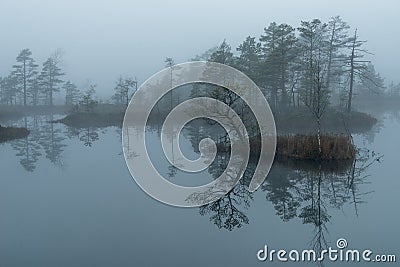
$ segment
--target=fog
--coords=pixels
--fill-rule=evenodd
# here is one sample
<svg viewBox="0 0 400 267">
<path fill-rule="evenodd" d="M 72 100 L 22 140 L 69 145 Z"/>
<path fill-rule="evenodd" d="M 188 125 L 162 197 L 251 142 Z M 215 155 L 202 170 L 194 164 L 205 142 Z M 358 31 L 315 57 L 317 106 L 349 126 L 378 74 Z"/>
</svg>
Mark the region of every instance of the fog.
<svg viewBox="0 0 400 267">
<path fill-rule="evenodd" d="M 144 1 L 100 1 L 96 0 L 80 1 L 54 1 L 50 0 L 30 1 L 0 1 L 0 31 L 1 37 L 0 62 L 0 76 L 7 75 L 15 62 L 15 58 L 21 49 L 30 48 L 36 61 L 41 64 L 55 49 L 61 48 L 65 51 L 62 66 L 67 78 L 81 86 L 88 79 L 97 84 L 99 96 L 110 96 L 116 80 L 120 75 L 136 76 L 140 83 L 165 66 L 164 59 L 171 56 L 176 62 L 183 62 L 208 49 L 219 44 L 226 38 L 234 50 L 248 35 L 259 37 L 263 30 L 270 22 L 287 23 L 297 27 L 301 21 L 316 18 L 326 21 L 333 16 L 340 15 L 353 29 L 358 28 L 361 39 L 368 41 L 365 47 L 375 55 L 371 57 L 377 70 L 388 82 L 393 81 L 397 84 L 400 80 L 397 74 L 400 55 L 397 51 L 399 42 L 398 32 L 400 4 L 399 0 L 372 1 L 351 1 L 347 0 L 325 1 L 290 1 L 286 0 L 274 1 L 233 1 L 221 0 L 185 1 L 181 0 L 161 1 L 150 0 Z"/>
<path fill-rule="evenodd" d="M 356 252 L 368 248 L 372 261 L 399 257 L 399 161 L 400 103 L 399 50 L 400 0 L 112 0 L 0 0 L 0 266 L 108 267 L 113 266 L 213 266 L 246 267 L 277 266 L 278 259 L 259 262 L 256 253 L 264 248 L 289 251 L 291 266 L 340 266 L 339 259 L 331 262 L 323 251 L 335 247 L 350 259 L 344 266 L 359 267 Z M 212 61 L 236 67 L 253 79 L 260 88 L 248 87 L 248 80 L 213 64 L 172 67 L 167 69 L 136 93 L 129 105 L 132 94 L 146 79 L 166 66 L 166 57 L 177 63 L 184 62 L 219 44 Z M 338 18 L 339 30 L 328 35 L 320 21 L 303 25 L 301 36 L 285 25 L 271 26 L 268 33 L 281 38 L 263 38 L 264 51 L 249 37 L 239 56 L 230 54 L 228 42 L 232 52 L 250 35 L 258 39 L 271 22 L 286 23 L 296 28 L 316 18 L 324 22 L 338 15 L 350 26 L 349 36 L 358 29 L 359 38 L 345 38 Z M 165 94 L 156 104 L 154 100 L 172 84 L 184 84 Z M 308 259 L 294 261 L 294 249 Z M 185 84 L 189 75 L 202 83 Z M 361 49 L 373 52 L 360 59 Z M 60 65 L 58 55 L 54 51 L 63 51 Z"/>
</svg>

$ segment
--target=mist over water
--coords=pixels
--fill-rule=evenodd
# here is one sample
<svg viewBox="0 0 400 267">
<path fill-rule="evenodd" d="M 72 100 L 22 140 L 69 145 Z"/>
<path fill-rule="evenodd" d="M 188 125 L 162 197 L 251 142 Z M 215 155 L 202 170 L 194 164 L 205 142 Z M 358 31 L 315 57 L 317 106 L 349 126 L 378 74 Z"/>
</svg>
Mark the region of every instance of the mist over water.
<svg viewBox="0 0 400 267">
<path fill-rule="evenodd" d="M 376 254 L 398 254 L 398 187 L 398 162 L 400 119 L 399 38 L 398 33 L 400 2 L 396 0 L 374 1 L 255 0 L 247 1 L 179 1 L 99 1 L 3 0 L 0 6 L 0 266 L 259 266 L 264 264 L 274 266 L 277 262 L 258 262 L 256 253 L 266 245 L 271 249 L 313 249 L 318 252 L 329 246 L 335 248 L 338 238 L 345 238 L 350 248 L 371 250 Z M 197 173 L 186 172 L 164 155 L 163 146 L 174 149 L 173 132 L 163 132 L 163 124 L 169 113 L 182 102 L 197 97 L 209 97 L 224 103 L 236 114 L 249 134 L 250 158 L 237 185 L 216 200 L 200 207 L 183 209 L 166 205 L 147 195 L 135 181 L 127 167 L 126 159 L 138 157 L 134 146 L 128 146 L 144 136 L 151 164 L 167 181 L 183 186 L 198 186 L 215 181 L 225 170 L 232 155 L 229 131 L 210 118 L 197 118 L 184 126 L 178 140 L 183 155 L 191 160 L 200 158 L 200 141 L 208 137 L 216 143 L 215 158 L 207 168 Z M 130 127 L 123 127 L 126 108 L 136 92 L 145 98 L 154 92 L 139 85 L 162 68 L 165 75 L 154 83 L 155 87 L 172 85 L 185 75 L 178 64 L 193 59 L 211 61 L 239 69 L 260 87 L 259 100 L 267 100 L 272 111 L 277 134 L 277 148 L 271 170 L 255 192 L 248 191 L 261 153 L 261 126 L 250 106 L 226 85 L 235 80 L 220 73 L 221 85 L 201 83 L 185 84 L 163 95 L 153 107 L 145 124 L 135 129 L 135 119 L 143 118 L 146 101 L 138 102 Z M 296 262 L 289 266 L 341 266 L 342 263 L 326 262 L 319 264 Z M 197 201 L 213 197 L 211 191 L 192 195 L 184 201 Z M 364 266 L 364 263 L 346 263 L 350 266 Z M 250 100 L 255 94 L 247 90 Z M 208 76 L 207 68 L 200 75 Z M 336 25 L 344 25 L 342 32 Z"/>
<path fill-rule="evenodd" d="M 0 76 L 6 75 L 14 63 L 16 55 L 24 48 L 30 48 L 40 65 L 55 49 L 62 48 L 65 52 L 62 65 L 69 79 L 81 86 L 85 85 L 87 78 L 97 84 L 100 96 L 106 98 L 110 96 L 116 80 L 119 76 L 136 76 L 141 83 L 155 72 L 163 68 L 165 57 L 173 57 L 176 63 L 186 61 L 210 48 L 218 45 L 225 39 L 235 48 L 249 35 L 258 37 L 271 22 L 287 23 L 297 27 L 301 20 L 310 20 L 316 18 L 326 21 L 331 17 L 339 15 L 354 28 L 358 28 L 361 40 L 368 40 L 366 48 L 374 54 L 367 58 L 372 59 L 377 69 L 388 82 L 400 82 L 396 65 L 400 60 L 400 54 L 396 53 L 398 41 L 397 26 L 400 22 L 397 12 L 400 4 L 397 0 L 375 1 L 311 1 L 225 1 L 183 1 L 179 0 L 167 1 L 93 1 L 52 1 L 48 0 L 32 1 L 17 1 L 5 0 L 0 3 L 0 30 L 2 37 Z"/>
<path fill-rule="evenodd" d="M 148 196 L 135 184 L 125 166 L 120 145 L 120 129 L 116 127 L 102 129 L 90 127 L 79 129 L 70 128 L 61 124 L 49 124 L 52 115 L 29 117 L 14 121 L 14 125 L 28 126 L 32 132 L 29 137 L 1 145 L 2 173 L 0 184 L 1 213 L 0 226 L 2 237 L 0 244 L 1 263 L 7 266 L 26 266 L 33 262 L 42 266 L 57 266 L 86 265 L 108 266 L 112 264 L 127 266 L 132 264 L 151 265 L 167 264 L 201 266 L 214 264 L 236 266 L 258 266 L 255 253 L 266 244 L 273 248 L 293 248 L 302 249 L 317 246 L 319 242 L 333 246 L 338 238 L 345 237 L 353 248 L 367 248 L 379 252 L 395 253 L 398 214 L 394 212 L 397 202 L 393 200 L 399 185 L 396 170 L 396 154 L 398 143 L 393 132 L 400 130 L 399 112 L 387 112 L 379 116 L 380 122 L 372 131 L 354 136 L 356 144 L 367 151 L 357 164 L 356 172 L 361 171 L 354 177 L 348 176 L 347 167 L 339 168 L 332 166 L 324 169 L 321 181 L 318 177 L 318 168 L 283 164 L 276 162 L 262 187 L 254 193 L 247 192 L 246 178 L 226 197 L 215 203 L 198 208 L 184 209 L 163 205 Z M 188 177 L 185 173 L 173 171 L 159 150 L 159 137 L 156 126 L 148 132 L 150 150 L 154 152 L 152 156 L 159 171 L 174 183 L 191 185 L 212 180 L 227 159 L 218 155 L 215 165 L 201 174 Z M 181 138 L 183 150 L 193 154 L 193 142 L 198 139 L 198 132 L 193 131 L 193 126 L 186 129 Z M 310 204 L 321 208 L 323 214 L 311 213 Z M 385 155 L 378 163 L 370 152 Z M 309 263 L 296 263 L 296 266 L 310 266 Z M 320 190 L 322 197 L 320 203 L 316 197 Z M 250 171 L 254 166 L 251 162 L 248 167 Z M 363 166 L 373 163 L 369 167 L 362 170 Z M 160 248 L 154 256 L 155 246 Z M 352 267 L 359 264 L 345 263 Z M 332 263 L 325 266 L 337 266 Z"/>
</svg>

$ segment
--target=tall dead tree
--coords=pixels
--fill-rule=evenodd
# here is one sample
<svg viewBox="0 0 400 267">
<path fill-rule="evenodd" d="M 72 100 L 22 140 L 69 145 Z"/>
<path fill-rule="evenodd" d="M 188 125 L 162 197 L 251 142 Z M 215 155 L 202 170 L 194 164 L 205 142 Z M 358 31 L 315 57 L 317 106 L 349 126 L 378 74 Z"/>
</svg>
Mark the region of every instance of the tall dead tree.
<svg viewBox="0 0 400 267">
<path fill-rule="evenodd" d="M 366 67 L 365 63 L 371 62 L 367 60 L 360 60 L 358 59 L 363 58 L 365 53 L 370 53 L 366 50 L 361 48 L 366 41 L 359 40 L 356 28 L 354 36 L 351 40 L 351 44 L 350 49 L 351 49 L 351 53 L 348 60 L 350 68 L 350 76 L 348 96 L 347 107 L 347 112 L 349 113 L 351 112 L 353 95 L 354 93 L 354 87 L 355 79 L 356 75 L 362 76 L 364 71 L 365 71 Z"/>
</svg>

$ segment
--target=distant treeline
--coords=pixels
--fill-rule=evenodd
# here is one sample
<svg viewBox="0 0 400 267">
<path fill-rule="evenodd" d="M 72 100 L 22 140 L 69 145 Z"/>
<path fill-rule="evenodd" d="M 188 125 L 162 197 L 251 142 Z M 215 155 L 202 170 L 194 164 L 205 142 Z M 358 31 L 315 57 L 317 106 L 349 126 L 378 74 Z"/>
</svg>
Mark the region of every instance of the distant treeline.
<svg viewBox="0 0 400 267">
<path fill-rule="evenodd" d="M 12 69 L 8 75 L 0 78 L 0 105 L 8 105 L 37 106 L 42 105 L 49 106 L 53 106 L 56 93 L 62 93 L 65 97 L 65 105 L 81 111 L 88 111 L 97 105 L 96 95 L 96 84 L 89 82 L 80 90 L 71 80 L 64 79 L 65 75 L 61 68 L 62 50 L 57 50 L 48 57 L 41 67 L 36 62 L 30 49 L 25 48 L 16 56 L 16 64 L 12 65 Z M 117 104 L 122 104 L 126 105 L 134 89 L 137 89 L 137 79 L 120 77 L 117 81 L 114 89 L 115 93 L 112 97 L 112 101 Z"/>
<path fill-rule="evenodd" d="M 364 47 L 366 41 L 360 40 L 357 29 L 351 30 L 350 26 L 339 17 L 333 17 L 327 22 L 323 22 L 318 19 L 301 22 L 298 28 L 284 23 L 280 24 L 274 22 L 264 29 L 264 33 L 259 38 L 248 36 L 233 52 L 229 43 L 224 40 L 220 46 L 210 49 L 201 55 L 197 56 L 193 60 L 208 60 L 229 65 L 241 70 L 257 83 L 267 97 L 273 110 L 278 111 L 293 107 L 307 106 L 314 110 L 330 105 L 338 106 L 344 110 L 351 111 L 354 96 L 361 97 L 374 97 L 386 95 L 400 95 L 400 85 L 390 84 L 389 89 L 385 87 L 384 79 L 376 72 L 374 66 L 369 60 L 365 60 L 364 56 L 370 54 Z M 41 65 L 37 64 L 29 48 L 20 51 L 10 73 L 0 78 L 0 105 L 16 105 L 33 106 L 42 105 L 53 106 L 56 93 L 65 96 L 65 105 L 85 110 L 91 109 L 97 103 L 95 95 L 96 84 L 89 83 L 83 88 L 79 88 L 67 78 L 60 65 L 62 52 L 58 49 L 44 61 Z M 138 85 L 136 78 L 120 77 L 117 81 L 111 101 L 116 104 L 127 105 L 132 94 Z M 174 65 L 172 58 L 166 58 L 167 67 Z"/>
</svg>

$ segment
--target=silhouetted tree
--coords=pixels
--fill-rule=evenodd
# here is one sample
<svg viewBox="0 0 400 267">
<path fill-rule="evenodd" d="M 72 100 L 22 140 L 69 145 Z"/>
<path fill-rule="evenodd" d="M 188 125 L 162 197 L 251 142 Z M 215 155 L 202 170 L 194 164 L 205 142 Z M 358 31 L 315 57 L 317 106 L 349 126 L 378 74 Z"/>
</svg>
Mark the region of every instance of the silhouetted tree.
<svg viewBox="0 0 400 267">
<path fill-rule="evenodd" d="M 209 84 L 205 84 L 204 87 L 207 96 L 217 99 L 223 102 L 232 107 L 239 98 L 236 94 L 229 90 L 227 90 L 218 86 Z M 231 46 L 224 40 L 215 52 L 211 54 L 209 61 L 224 64 L 231 66 L 235 65 L 235 59 L 231 50 Z M 225 81 L 230 79 L 230 77 L 223 77 L 221 73 L 221 81 Z M 203 75 L 206 76 L 210 74 L 206 71 Z M 216 75 L 213 72 L 212 75 Z"/>
<path fill-rule="evenodd" d="M 175 64 L 173 59 L 171 57 L 167 57 L 164 62 L 166 63 L 166 68 L 167 66 L 170 70 L 170 85 L 169 83 L 170 88 L 172 88 L 173 82 L 173 68 L 172 68 Z M 170 97 L 170 108 L 172 111 L 173 105 L 173 91 L 172 89 L 169 93 Z"/>
<path fill-rule="evenodd" d="M 36 107 L 39 102 L 40 84 L 40 77 L 38 73 L 35 73 L 30 79 L 29 87 L 27 88 L 28 92 L 32 99 L 32 105 Z"/>
<path fill-rule="evenodd" d="M 89 83 L 86 91 L 84 91 L 80 98 L 79 103 L 79 111 L 82 111 L 87 113 L 92 112 L 95 107 L 97 106 L 98 102 L 99 101 L 95 100 L 95 96 L 96 90 L 95 92 L 96 85 L 94 84 Z"/>
<path fill-rule="evenodd" d="M 301 25 L 298 29 L 300 33 L 299 42 L 302 53 L 302 58 L 304 63 L 302 82 L 302 99 L 304 104 L 314 109 L 317 104 L 318 106 L 317 99 L 318 101 L 317 91 L 325 87 L 326 83 L 325 81 L 321 81 L 321 79 L 326 79 L 326 67 L 327 63 L 325 51 L 325 46 L 327 42 L 326 34 L 327 24 L 323 23 L 317 19 L 310 21 L 302 21 Z"/>
<path fill-rule="evenodd" d="M 53 106 L 54 93 L 60 91 L 59 86 L 63 81 L 59 78 L 65 74 L 61 72 L 60 64 L 61 62 L 61 51 L 57 50 L 43 63 L 43 67 L 41 72 L 40 77 L 41 86 L 46 97 L 46 104 Z"/>
<path fill-rule="evenodd" d="M 264 28 L 264 35 L 261 35 L 260 40 L 262 42 L 264 54 L 263 69 L 265 75 L 264 86 L 271 90 L 271 96 L 272 108 L 276 110 L 278 103 L 278 90 L 280 91 L 281 99 L 280 103 L 282 108 L 286 107 L 289 100 L 286 85 L 290 75 L 288 74 L 290 65 L 294 60 L 297 55 L 296 43 L 297 39 L 295 35 L 295 29 L 287 24 L 282 24 L 278 25 L 275 23 L 271 23 L 268 28 Z"/>
<path fill-rule="evenodd" d="M 135 91 L 137 90 L 138 84 L 137 80 L 132 78 L 124 78 L 120 77 L 117 82 L 115 89 L 114 87 L 115 93 L 113 99 L 116 104 L 128 106 L 130 98 Z"/>
<path fill-rule="evenodd" d="M 63 88 L 65 91 L 65 105 L 68 106 L 73 106 L 77 104 L 79 97 L 80 92 L 75 84 L 74 84 L 68 80 L 68 81 L 64 83 Z"/>
<path fill-rule="evenodd" d="M 385 83 L 384 80 L 379 73 L 377 73 L 373 64 L 372 63 L 368 63 L 362 73 L 360 73 L 359 78 L 358 93 L 363 97 L 372 97 L 383 96 L 385 87 Z"/>
<path fill-rule="evenodd" d="M 347 61 L 349 65 L 349 70 L 350 78 L 348 94 L 347 100 L 347 104 L 346 108 L 347 112 L 350 112 L 352 107 L 352 99 L 353 99 L 355 79 L 357 75 L 362 75 L 366 68 L 365 63 L 370 61 L 361 60 L 364 56 L 365 53 L 369 53 L 361 47 L 366 41 L 359 40 L 359 37 L 357 33 L 357 29 L 356 29 L 352 38 L 349 45 L 350 51 L 350 56 L 348 56 Z"/>
<path fill-rule="evenodd" d="M 1 92 L 1 102 L 7 105 L 11 105 L 16 104 L 17 100 L 18 86 L 17 78 L 12 73 L 7 76 L 1 79 L 1 88 L 0 86 Z"/>
<path fill-rule="evenodd" d="M 231 51 L 231 47 L 227 42 L 225 39 L 220 45 L 216 51 L 212 53 L 209 59 L 209 61 L 223 64 L 230 65 L 232 66 L 234 63 L 234 59 L 233 54 Z"/>
<path fill-rule="evenodd" d="M 261 44 L 256 42 L 254 37 L 247 36 L 245 41 L 242 44 L 241 43 L 237 49 L 240 53 L 236 61 L 235 66 L 240 70 L 250 77 L 251 79 L 256 80 L 259 78 L 258 75 L 261 53 Z"/>
<path fill-rule="evenodd" d="M 32 53 L 28 48 L 22 50 L 19 54 L 16 59 L 18 64 L 14 65 L 13 65 L 15 76 L 17 80 L 18 86 L 22 88 L 21 91 L 22 91 L 23 99 L 23 105 L 26 106 L 27 104 L 27 100 L 28 90 L 29 84 L 37 73 L 37 69 L 38 65 L 36 64 L 35 63 L 33 58 L 31 57 Z"/>
</svg>

